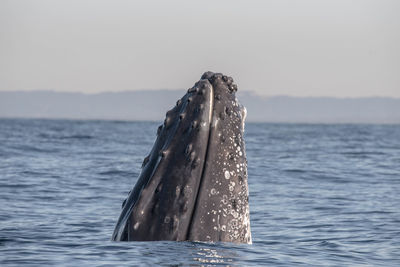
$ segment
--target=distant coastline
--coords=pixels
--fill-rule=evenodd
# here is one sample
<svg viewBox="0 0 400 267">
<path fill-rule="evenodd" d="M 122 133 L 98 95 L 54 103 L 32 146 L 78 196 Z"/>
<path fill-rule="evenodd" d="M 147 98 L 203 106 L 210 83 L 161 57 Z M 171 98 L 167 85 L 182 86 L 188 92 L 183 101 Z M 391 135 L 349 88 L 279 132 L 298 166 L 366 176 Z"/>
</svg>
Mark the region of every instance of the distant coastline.
<svg viewBox="0 0 400 267">
<path fill-rule="evenodd" d="M 141 91 L 107 92 L 95 94 L 72 93 L 49 91 L 20 91 L 14 92 L 10 91 L 0 92 L 0 118 L 37 118 L 60 119 L 91 119 L 159 121 L 163 120 L 166 111 L 174 106 L 175 102 L 184 94 L 186 90 L 143 90 Z M 315 97 L 301 97 L 279 96 L 266 97 L 247 91 L 238 92 L 238 97 L 241 103 L 246 106 L 248 113 L 247 122 L 278 122 L 301 123 L 390 123 L 396 124 L 400 123 L 400 98 L 378 97 L 351 98 Z"/>
</svg>

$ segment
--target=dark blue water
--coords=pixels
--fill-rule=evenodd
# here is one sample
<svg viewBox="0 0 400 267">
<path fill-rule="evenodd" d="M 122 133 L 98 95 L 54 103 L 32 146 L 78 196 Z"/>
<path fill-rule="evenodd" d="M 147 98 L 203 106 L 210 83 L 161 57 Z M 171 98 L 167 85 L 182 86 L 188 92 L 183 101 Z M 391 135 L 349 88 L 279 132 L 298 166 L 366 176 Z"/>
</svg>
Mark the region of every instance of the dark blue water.
<svg viewBox="0 0 400 267">
<path fill-rule="evenodd" d="M 217 244 L 186 242 L 111 242 L 110 238 L 121 208 L 121 203 L 135 183 L 144 156 L 150 151 L 155 138 L 157 123 L 132 122 L 45 120 L 0 120 L 0 266 L 36 265 L 40 266 L 117 265 L 125 264 L 149 266 L 156 265 L 174 266 L 201 265 L 209 266 L 218 265 L 251 266 L 269 265 L 278 266 L 400 266 L 400 125 L 313 125 L 291 124 L 246 124 L 246 133 L 253 245 Z"/>
</svg>

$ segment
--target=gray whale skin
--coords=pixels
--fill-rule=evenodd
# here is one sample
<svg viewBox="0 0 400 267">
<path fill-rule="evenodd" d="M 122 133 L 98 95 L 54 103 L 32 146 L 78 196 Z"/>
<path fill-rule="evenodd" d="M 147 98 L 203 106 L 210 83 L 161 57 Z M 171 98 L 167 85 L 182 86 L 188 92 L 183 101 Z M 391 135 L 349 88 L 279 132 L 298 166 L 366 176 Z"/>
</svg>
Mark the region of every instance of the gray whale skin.
<svg viewBox="0 0 400 267">
<path fill-rule="evenodd" d="M 238 101 L 235 95 L 237 87 L 232 78 L 218 73 L 206 72 L 196 84 L 177 102 L 175 107 L 168 111 L 163 125 L 159 126 L 155 143 L 150 153 L 143 161 L 141 173 L 136 184 L 123 204 L 123 208 L 112 236 L 113 241 L 154 241 L 158 240 L 251 243 L 247 174 L 247 163 L 243 135 L 246 110 Z"/>
</svg>

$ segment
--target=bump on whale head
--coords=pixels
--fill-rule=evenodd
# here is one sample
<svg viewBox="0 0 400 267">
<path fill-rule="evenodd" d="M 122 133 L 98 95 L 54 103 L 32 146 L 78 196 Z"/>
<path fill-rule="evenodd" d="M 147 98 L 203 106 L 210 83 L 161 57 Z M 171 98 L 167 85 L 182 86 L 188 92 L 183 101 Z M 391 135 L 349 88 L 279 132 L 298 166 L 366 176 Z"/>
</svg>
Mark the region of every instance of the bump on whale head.
<svg viewBox="0 0 400 267">
<path fill-rule="evenodd" d="M 251 243 L 247 175 L 247 165 L 243 135 L 246 110 L 238 101 L 235 95 L 237 87 L 232 78 L 219 73 L 205 72 L 197 83 L 191 88 L 187 92 L 166 115 L 163 125 L 158 127 L 156 140 L 150 153 L 143 161 L 141 173 L 135 186 L 124 203 L 123 208 L 112 237 L 113 240 L 127 240 L 147 241 L 154 240 L 197 241 Z"/>
</svg>

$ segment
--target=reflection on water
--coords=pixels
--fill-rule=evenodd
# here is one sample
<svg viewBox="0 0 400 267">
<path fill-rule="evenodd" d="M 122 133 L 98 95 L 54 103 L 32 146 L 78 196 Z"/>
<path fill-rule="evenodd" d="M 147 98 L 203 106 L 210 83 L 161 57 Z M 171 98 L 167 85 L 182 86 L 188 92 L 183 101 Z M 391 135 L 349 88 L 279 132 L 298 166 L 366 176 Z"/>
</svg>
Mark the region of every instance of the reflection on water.
<svg viewBox="0 0 400 267">
<path fill-rule="evenodd" d="M 222 245 L 216 245 L 212 247 L 208 244 L 202 244 L 198 246 L 195 246 L 196 250 L 194 251 L 193 260 L 199 262 L 203 264 L 220 265 L 222 264 L 227 265 L 235 265 L 236 259 L 238 258 L 238 254 L 233 250 L 231 245 L 228 249 L 220 246 Z"/>
<path fill-rule="evenodd" d="M 202 248 L 196 253 L 199 257 L 194 257 L 193 259 L 202 263 L 210 263 L 214 264 L 219 263 L 226 263 L 232 260 L 228 259 L 225 259 L 223 256 L 219 255 L 216 249 Z"/>
<path fill-rule="evenodd" d="M 189 265 L 194 266 L 236 266 L 242 257 L 239 251 L 245 247 L 251 247 L 251 245 L 245 244 L 215 243 L 191 242 L 156 241 L 151 241 L 149 242 L 111 242 L 117 246 L 122 244 L 126 249 L 121 249 L 131 256 L 128 258 L 131 258 L 135 255 L 140 259 L 146 259 L 146 264 L 150 264 L 168 266 L 185 266 Z"/>
</svg>

